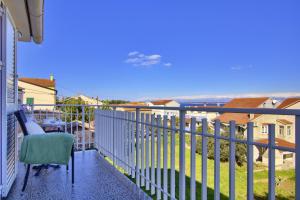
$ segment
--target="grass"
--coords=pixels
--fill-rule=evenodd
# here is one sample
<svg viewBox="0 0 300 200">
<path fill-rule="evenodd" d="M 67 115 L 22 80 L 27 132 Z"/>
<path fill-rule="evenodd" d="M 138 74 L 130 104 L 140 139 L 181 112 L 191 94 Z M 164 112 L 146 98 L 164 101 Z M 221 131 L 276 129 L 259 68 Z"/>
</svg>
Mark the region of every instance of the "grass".
<svg viewBox="0 0 300 200">
<path fill-rule="evenodd" d="M 288 170 L 276 170 L 276 199 L 280 199 L 284 200 L 289 199 L 295 199 L 295 170 L 292 169 Z M 259 199 L 259 200 L 268 198 L 268 173 L 267 168 L 259 165 L 254 165 L 254 193 L 255 199 Z M 236 199 L 246 199 L 247 191 L 247 169 L 246 164 L 244 166 L 240 167 L 236 165 L 235 186 L 235 194 Z M 229 163 L 220 163 L 220 195 L 221 199 L 228 199 L 229 193 Z M 208 199 L 214 199 L 214 160 L 208 159 L 207 164 L 207 185 Z M 196 154 L 196 195 L 197 199 L 201 199 L 201 174 L 202 158 L 200 154 Z M 186 174 L 186 199 L 190 199 L 190 151 L 189 144 L 187 143 L 185 150 Z M 179 137 L 176 136 L 175 157 L 176 181 L 176 197 L 178 200 L 179 192 L 178 184 L 179 182 Z M 163 166 L 163 147 L 161 145 L 161 166 Z M 168 146 L 169 152 L 168 162 L 169 170 L 170 168 L 170 146 Z M 163 186 L 163 168 L 161 171 L 161 182 Z M 170 170 L 168 171 L 168 182 L 170 185 Z M 145 190 L 150 196 L 150 191 L 146 191 L 144 187 L 141 188 Z M 135 180 L 131 178 L 127 175 L 131 180 L 135 182 Z M 156 199 L 154 194 L 151 198 Z M 163 145 L 163 137 L 161 143 Z M 155 146 L 155 151 L 157 150 Z M 170 141 L 170 138 L 167 139 Z M 170 191 L 170 188 L 167 190 Z M 187 142 L 189 142 L 188 138 Z M 151 152 L 150 155 L 151 158 Z"/>
</svg>

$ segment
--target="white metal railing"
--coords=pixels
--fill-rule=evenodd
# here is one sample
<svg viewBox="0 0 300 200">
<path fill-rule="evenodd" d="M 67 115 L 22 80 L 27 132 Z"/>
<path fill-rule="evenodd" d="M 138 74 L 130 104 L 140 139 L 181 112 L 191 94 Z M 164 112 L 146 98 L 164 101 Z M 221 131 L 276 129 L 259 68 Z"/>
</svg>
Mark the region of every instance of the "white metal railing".
<svg viewBox="0 0 300 200">
<path fill-rule="evenodd" d="M 201 199 L 208 199 L 208 189 L 207 176 L 208 164 L 208 152 L 207 145 L 209 137 L 214 139 L 214 199 L 220 199 L 220 151 L 220 141 L 225 140 L 229 142 L 229 173 L 228 192 L 229 199 L 235 199 L 236 194 L 235 172 L 236 174 L 236 144 L 241 143 L 247 145 L 247 199 L 254 199 L 254 175 L 253 146 L 269 148 L 268 155 L 268 199 L 275 199 L 275 150 L 292 152 L 296 154 L 295 169 L 299 169 L 300 165 L 300 110 L 276 109 L 253 109 L 219 108 L 189 108 L 167 107 L 151 107 L 151 109 L 179 110 L 178 122 L 174 116 L 169 119 L 165 116 L 156 115 L 149 113 L 144 113 L 143 110 L 149 108 L 144 106 L 119 106 L 122 108 L 134 108 L 136 112 L 131 112 L 117 111 L 118 106 L 111 106 L 112 110 L 103 110 L 97 109 L 95 112 L 95 142 L 99 152 L 103 154 L 112 160 L 114 166 L 122 168 L 130 177 L 135 179 L 137 186 L 141 187 L 145 186 L 145 190 L 150 191 L 151 195 L 156 195 L 157 199 L 185 199 L 187 190 L 186 185 L 186 168 L 189 167 L 190 171 L 190 182 L 189 195 L 191 199 L 196 199 L 196 193 L 199 189 L 196 185 L 196 137 L 202 137 L 202 145 L 201 152 L 202 156 L 201 173 Z M 253 122 L 247 122 L 247 137 L 240 139 L 236 138 L 236 125 L 235 121 L 230 121 L 229 128 L 229 137 L 221 136 L 221 122 L 217 119 L 213 122 L 214 130 L 214 134 L 208 133 L 208 123 L 207 119 L 202 119 L 201 124 L 202 128 L 201 132 L 197 131 L 196 126 L 196 119 L 192 117 L 189 131 L 186 128 L 185 115 L 187 110 L 226 113 L 268 114 L 269 115 L 290 115 L 295 116 L 295 139 L 296 149 L 283 146 L 278 146 L 275 142 L 275 124 L 269 124 L 268 145 L 254 141 L 254 126 Z M 176 138 L 179 134 L 179 183 L 176 180 L 176 173 L 175 164 L 178 160 L 176 156 Z M 296 178 L 295 198 L 300 200 L 300 193 L 296 188 L 300 188 L 300 172 L 295 170 Z M 190 166 L 187 166 L 186 159 L 186 138 L 190 137 Z M 176 191 L 176 184 L 178 184 L 179 191 Z"/>
<path fill-rule="evenodd" d="M 44 129 L 49 130 L 56 130 L 70 133 L 75 136 L 75 150 L 83 150 L 90 149 L 94 148 L 94 110 L 101 107 L 98 105 L 90 105 L 56 104 L 35 104 L 33 105 L 22 105 L 25 109 L 29 115 L 29 117 L 34 117 L 33 121 L 34 120 L 38 122 Z M 46 123 L 46 119 L 53 119 L 54 123 Z"/>
</svg>

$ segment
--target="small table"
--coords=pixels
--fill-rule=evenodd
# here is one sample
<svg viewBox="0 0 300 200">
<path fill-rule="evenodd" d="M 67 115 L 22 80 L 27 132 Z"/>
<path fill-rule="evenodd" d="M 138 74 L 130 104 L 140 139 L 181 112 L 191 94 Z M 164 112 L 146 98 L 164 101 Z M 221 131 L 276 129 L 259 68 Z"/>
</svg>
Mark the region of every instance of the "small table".
<svg viewBox="0 0 300 200">
<path fill-rule="evenodd" d="M 41 126 L 44 130 L 46 132 L 52 132 L 56 130 L 58 132 L 64 132 L 63 129 L 66 125 L 67 127 L 67 122 L 59 121 L 52 121 L 54 122 L 46 123 L 42 123 Z"/>
</svg>

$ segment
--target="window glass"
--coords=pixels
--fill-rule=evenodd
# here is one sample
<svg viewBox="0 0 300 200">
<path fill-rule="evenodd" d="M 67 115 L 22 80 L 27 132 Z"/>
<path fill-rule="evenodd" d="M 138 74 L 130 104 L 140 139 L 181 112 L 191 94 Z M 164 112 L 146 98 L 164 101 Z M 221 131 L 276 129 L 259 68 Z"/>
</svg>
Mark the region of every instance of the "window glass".
<svg viewBox="0 0 300 200">
<path fill-rule="evenodd" d="M 284 126 L 280 126 L 279 133 L 279 134 L 283 136 L 284 134 Z"/>
<path fill-rule="evenodd" d="M 262 125 L 262 132 L 263 134 L 267 134 L 268 132 L 268 125 Z"/>
<path fill-rule="evenodd" d="M 291 126 L 288 126 L 287 129 L 287 135 L 291 135 Z"/>
</svg>

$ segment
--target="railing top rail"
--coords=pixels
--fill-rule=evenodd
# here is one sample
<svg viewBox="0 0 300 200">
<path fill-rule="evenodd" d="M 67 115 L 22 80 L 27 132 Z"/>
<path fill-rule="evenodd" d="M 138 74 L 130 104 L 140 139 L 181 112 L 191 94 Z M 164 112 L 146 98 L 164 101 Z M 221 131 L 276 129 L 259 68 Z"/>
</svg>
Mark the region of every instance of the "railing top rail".
<svg viewBox="0 0 300 200">
<path fill-rule="evenodd" d="M 113 108 L 123 108 L 144 109 L 165 110 L 186 111 L 202 111 L 209 112 L 230 113 L 239 113 L 256 114 L 260 114 L 281 115 L 291 115 L 300 116 L 300 109 L 285 109 L 263 108 L 237 108 L 209 107 L 200 107 L 202 108 L 196 107 L 174 107 L 152 106 L 136 106 L 114 105 L 104 105 L 105 106 Z M 82 106 L 93 107 L 99 106 L 97 107 L 103 107 L 103 105 L 97 105 L 73 104 L 34 104 L 29 106 L 54 106 L 61 107 L 65 106 L 76 107 Z"/>
</svg>

